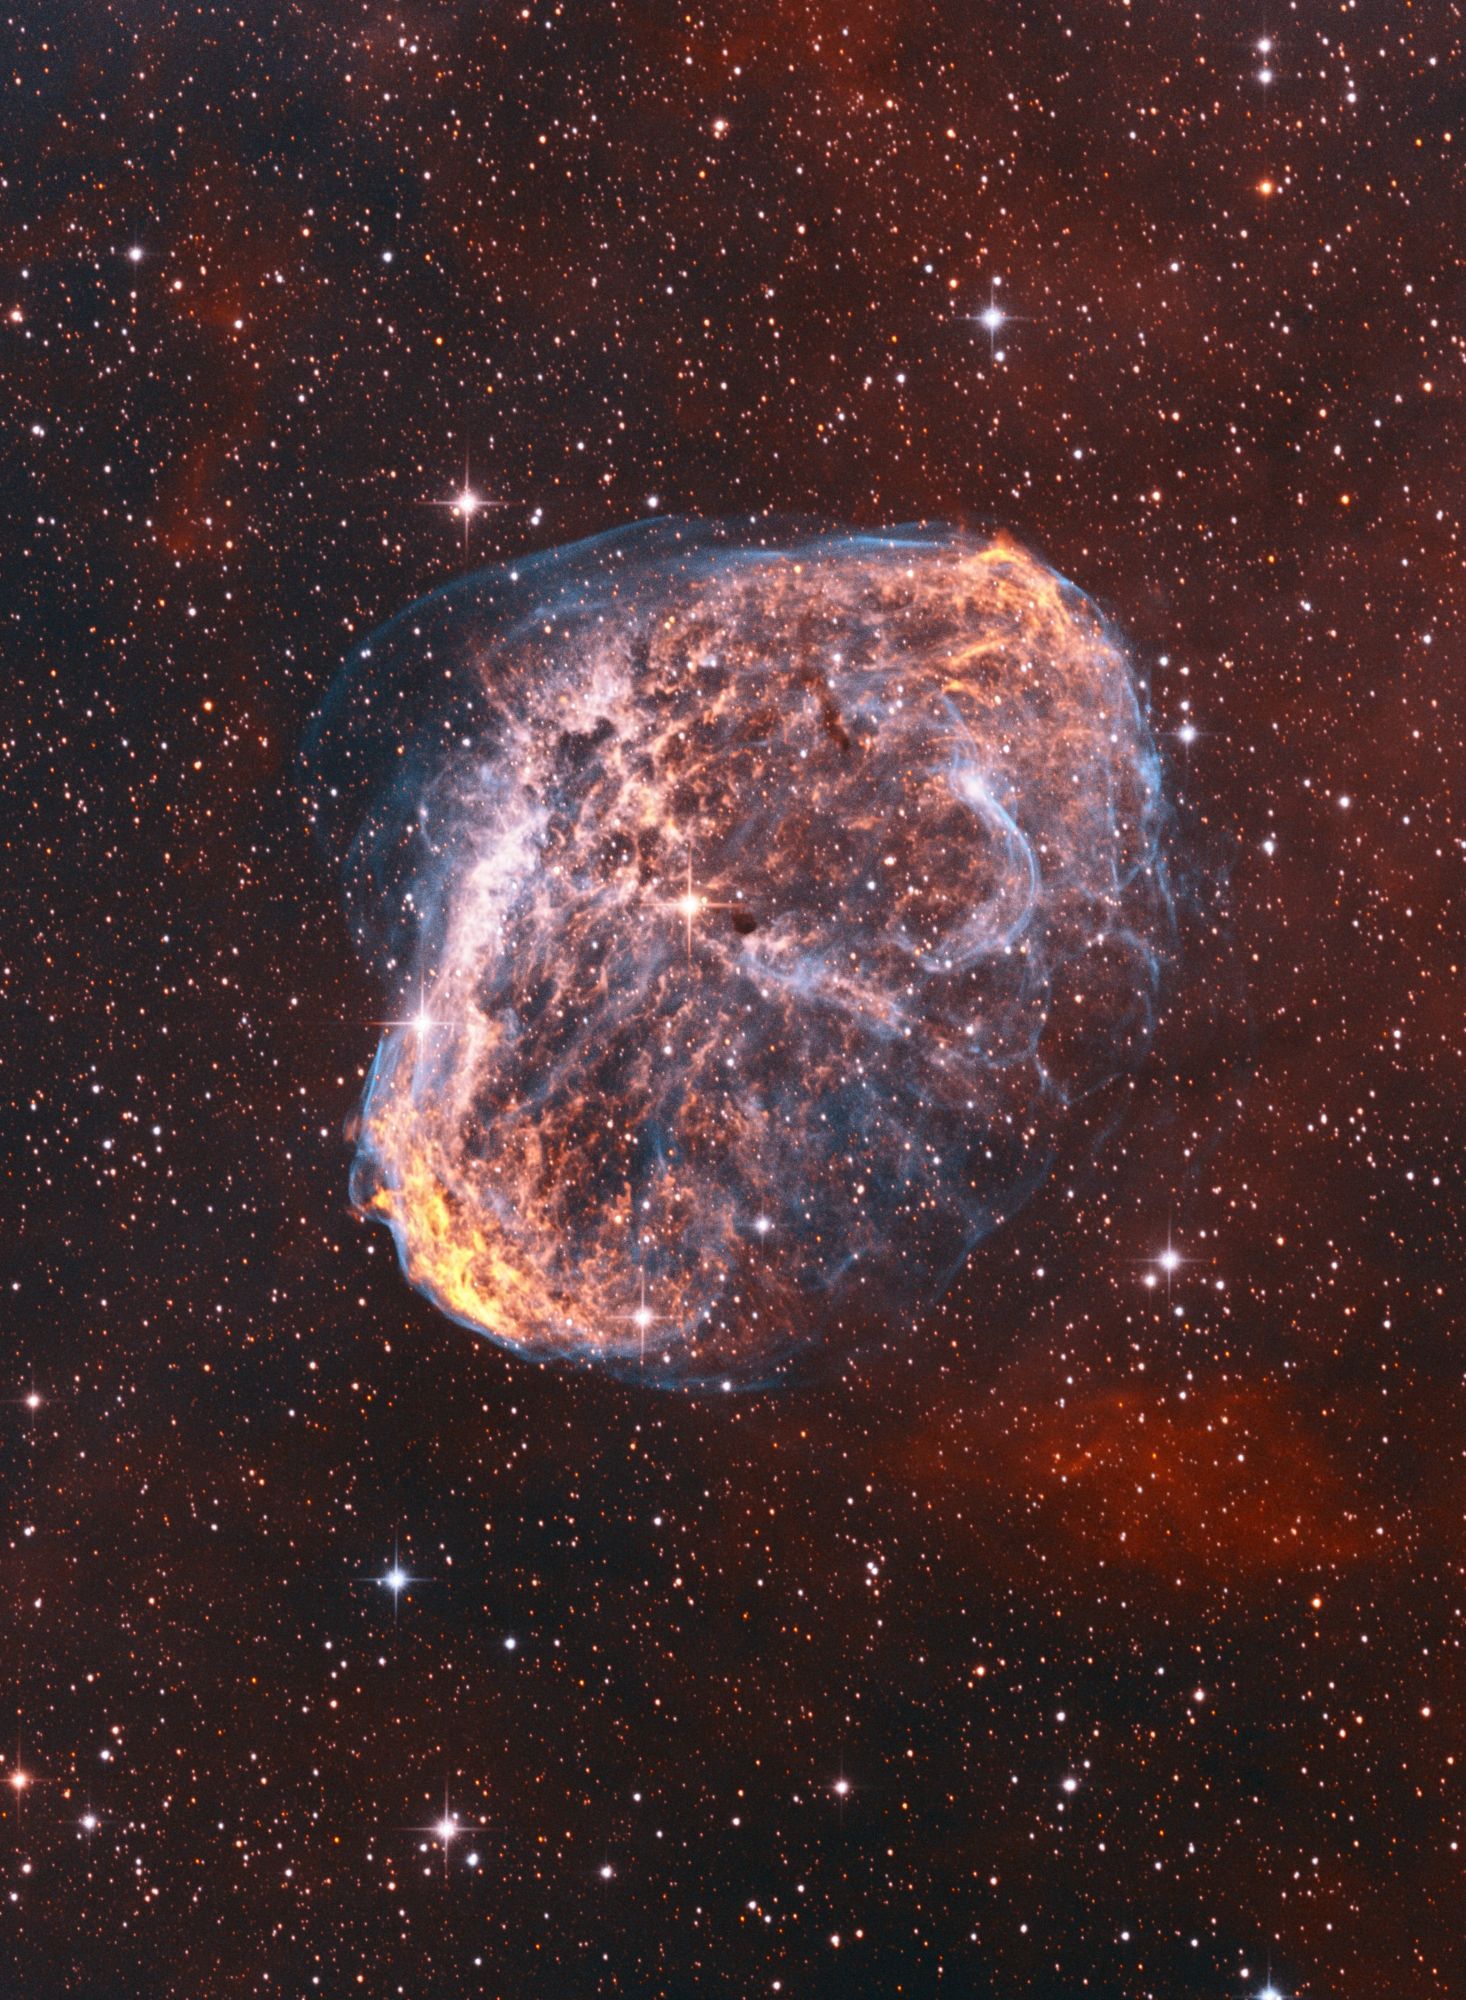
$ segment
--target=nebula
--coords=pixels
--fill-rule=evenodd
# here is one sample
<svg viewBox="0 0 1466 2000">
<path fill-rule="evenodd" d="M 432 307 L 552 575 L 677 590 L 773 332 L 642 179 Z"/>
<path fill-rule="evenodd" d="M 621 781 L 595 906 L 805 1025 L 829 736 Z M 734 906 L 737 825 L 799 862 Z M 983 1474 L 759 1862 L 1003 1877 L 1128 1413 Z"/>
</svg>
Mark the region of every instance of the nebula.
<svg viewBox="0 0 1466 2000">
<path fill-rule="evenodd" d="M 352 1200 L 391 1228 L 406 1278 L 445 1313 L 528 1357 L 578 1359 L 656 1384 L 772 1383 L 809 1347 L 838 1352 L 873 1329 L 897 1337 L 1040 1182 L 1078 1109 L 1140 1061 L 1151 1037 L 1172 934 L 1160 763 L 1125 651 L 1086 598 L 1020 545 L 940 527 L 863 534 L 658 520 L 471 576 L 414 605 L 354 650 L 315 723 L 306 750 L 310 812 L 342 876 L 352 930 L 390 998 L 357 1124 Z"/>
</svg>

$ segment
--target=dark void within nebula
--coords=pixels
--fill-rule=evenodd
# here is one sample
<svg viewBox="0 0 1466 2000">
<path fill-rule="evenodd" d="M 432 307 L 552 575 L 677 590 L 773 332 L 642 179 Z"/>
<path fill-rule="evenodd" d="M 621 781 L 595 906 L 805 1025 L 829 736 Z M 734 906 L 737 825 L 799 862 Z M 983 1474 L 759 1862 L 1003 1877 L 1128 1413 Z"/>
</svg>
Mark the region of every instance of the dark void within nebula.
<svg viewBox="0 0 1466 2000">
<path fill-rule="evenodd" d="M 1015 543 L 942 529 L 791 533 L 662 519 L 472 576 L 415 605 L 355 650 L 317 721 L 307 750 L 312 811 L 342 870 L 356 937 L 389 984 L 390 1012 L 361 1108 L 352 1197 L 392 1229 L 407 1278 L 445 1312 L 528 1356 L 584 1359 L 661 1383 L 770 1381 L 800 1346 L 907 1320 L 1035 1187 L 1074 1108 L 1138 1061 L 1149 1039 L 1173 922 L 1157 840 L 1163 809 L 1158 758 L 1126 655 L 1085 597 Z"/>
</svg>

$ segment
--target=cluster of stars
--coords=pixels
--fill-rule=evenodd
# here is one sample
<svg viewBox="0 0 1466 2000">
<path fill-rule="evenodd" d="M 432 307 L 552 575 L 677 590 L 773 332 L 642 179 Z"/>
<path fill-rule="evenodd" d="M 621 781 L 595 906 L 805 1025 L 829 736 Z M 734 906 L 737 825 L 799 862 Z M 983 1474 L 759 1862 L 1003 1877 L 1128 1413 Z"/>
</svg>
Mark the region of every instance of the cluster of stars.
<svg viewBox="0 0 1466 2000">
<path fill-rule="evenodd" d="M 1461 1858 L 1459 1190 L 1462 543 L 1459 19 L 1449 6 L 857 9 L 291 8 L 65 10 L 13 8 L 4 86 L 13 231 L 0 289 L 10 419 L 6 714 L 6 1342 L 0 1652 L 10 1709 L 0 1787 L 0 1952 L 14 1993 L 588 1995 L 987 1993 L 1163 2000 L 1459 1999 Z M 337 665 L 380 622 L 461 574 L 651 517 L 792 515 L 873 530 L 949 519 L 1011 529 L 1125 631 L 1166 773 L 1180 967 L 1122 1100 L 1086 1096 L 1044 1183 L 932 1301 L 823 1379 L 666 1394 L 506 1356 L 415 1300 L 342 1198 L 343 1161 L 375 1033 L 399 1031 L 431 1065 L 476 1016 L 401 956 L 378 992 L 362 976 L 294 804 L 298 746 Z M 648 870 L 646 932 L 684 998 L 736 915 L 779 903 L 757 867 L 723 874 L 682 806 Z M 609 1314 L 652 1369 L 676 1302 L 629 1219 Z M 731 1224 L 751 1267 L 785 1255 L 817 1190 L 784 1184 L 746 1200 Z M 768 1052 L 719 1049 L 719 1101 L 748 1105 Z M 387 758 L 404 734 L 381 687 Z"/>
</svg>

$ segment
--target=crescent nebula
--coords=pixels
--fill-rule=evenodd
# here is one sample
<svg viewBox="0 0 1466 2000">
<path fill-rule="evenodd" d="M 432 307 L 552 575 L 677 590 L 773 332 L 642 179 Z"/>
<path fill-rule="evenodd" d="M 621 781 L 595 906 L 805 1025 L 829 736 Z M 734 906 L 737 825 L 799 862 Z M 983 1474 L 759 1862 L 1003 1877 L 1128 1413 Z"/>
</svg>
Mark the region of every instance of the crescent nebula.
<svg viewBox="0 0 1466 2000">
<path fill-rule="evenodd" d="M 351 1190 L 358 1209 L 390 1226 L 406 1277 L 444 1312 L 526 1356 L 586 1361 L 655 1384 L 772 1382 L 810 1345 L 839 1353 L 875 1329 L 895 1338 L 1040 1181 L 1068 1124 L 1094 1116 L 1094 1096 L 1143 1059 L 1174 926 L 1159 840 L 1164 814 L 1160 763 L 1127 654 L 1086 598 L 1016 542 L 939 527 L 857 534 L 658 520 L 474 575 L 415 605 L 355 649 L 306 746 L 310 809 L 342 874 L 353 931 L 391 998 L 358 1120 Z"/>
</svg>

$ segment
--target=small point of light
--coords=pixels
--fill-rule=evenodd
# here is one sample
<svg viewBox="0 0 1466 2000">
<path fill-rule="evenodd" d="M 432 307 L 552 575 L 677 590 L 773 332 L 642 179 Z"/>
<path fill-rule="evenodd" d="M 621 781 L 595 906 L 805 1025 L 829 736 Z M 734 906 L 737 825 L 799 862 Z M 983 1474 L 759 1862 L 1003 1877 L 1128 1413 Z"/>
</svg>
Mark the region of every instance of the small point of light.
<svg viewBox="0 0 1466 2000">
<path fill-rule="evenodd" d="M 22 1770 L 16 1770 L 10 1774 L 9 1782 L 12 1788 L 18 1793 L 23 1791 L 30 1782 L 28 1774 Z"/>
<path fill-rule="evenodd" d="M 609 1880 L 613 1878 L 614 1870 L 611 1864 L 607 1863 L 601 1866 L 599 1873 L 602 1880 Z"/>
<path fill-rule="evenodd" d="M 1158 1261 L 1165 1271 L 1175 1271 L 1180 1265 L 1182 1260 L 1179 1253 L 1169 1248 L 1160 1254 Z"/>
<path fill-rule="evenodd" d="M 1061 1789 L 1065 1792 L 1071 1794 L 1078 1790 L 1079 1779 L 1071 1775 L 1064 1778 L 1061 1782 Z"/>
<path fill-rule="evenodd" d="M 650 1326 L 654 1320 L 654 1315 L 650 1308 L 643 1306 L 637 1309 L 633 1315 L 634 1323 L 640 1328 L 644 1329 Z"/>
<path fill-rule="evenodd" d="M 834 1782 L 833 1789 L 837 1795 L 843 1798 L 851 1792 L 851 1785 L 848 1779 L 841 1777 Z"/>
<path fill-rule="evenodd" d="M 479 496 L 466 485 L 454 502 L 454 510 L 466 518 L 471 517 L 482 504 Z"/>
<path fill-rule="evenodd" d="M 979 316 L 982 325 L 991 332 L 995 332 L 1005 322 L 1006 316 L 1002 309 L 993 304 L 984 310 Z"/>
<path fill-rule="evenodd" d="M 766 1216 L 759 1216 L 754 1223 L 755 1230 L 761 1236 L 765 1236 L 772 1230 L 773 1226 L 771 1219 Z"/>
<path fill-rule="evenodd" d="M 648 495 L 646 503 L 648 509 L 654 511 L 660 508 L 661 503 L 659 495 Z"/>
<path fill-rule="evenodd" d="M 1194 724 L 1188 721 L 1181 725 L 1177 733 L 1181 743 L 1189 745 L 1194 741 L 1198 733 Z"/>
<path fill-rule="evenodd" d="M 690 917 L 695 915 L 701 907 L 701 900 L 694 892 L 688 892 L 678 899 L 678 907 L 684 914 Z"/>
<path fill-rule="evenodd" d="M 414 1018 L 413 1025 L 417 1033 L 422 1034 L 428 1031 L 433 1025 L 432 1017 L 426 1009 L 421 1009 Z"/>
<path fill-rule="evenodd" d="M 41 1407 L 42 1399 L 39 1393 L 35 1392 L 31 1392 L 26 1399 L 26 1406 L 33 1411 Z"/>
<path fill-rule="evenodd" d="M 141 263 L 145 253 L 140 245 L 132 245 L 127 252 L 128 260 L 134 264 Z"/>
<path fill-rule="evenodd" d="M 511 1635 L 506 1637 L 504 1641 L 504 1649 L 512 1652 L 518 1648 L 518 1639 Z"/>
<path fill-rule="evenodd" d="M 80 1823 L 82 1829 L 88 1832 L 95 1831 L 99 1823 L 95 1814 L 88 1813 L 82 1816 Z"/>
<path fill-rule="evenodd" d="M 395 1593 L 399 1593 L 406 1587 L 410 1580 L 406 1573 L 401 1570 L 399 1566 L 395 1565 L 380 1579 L 384 1585 Z"/>
</svg>

